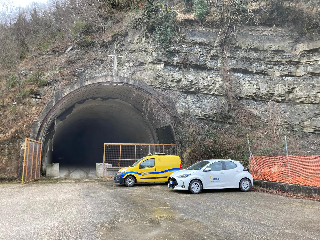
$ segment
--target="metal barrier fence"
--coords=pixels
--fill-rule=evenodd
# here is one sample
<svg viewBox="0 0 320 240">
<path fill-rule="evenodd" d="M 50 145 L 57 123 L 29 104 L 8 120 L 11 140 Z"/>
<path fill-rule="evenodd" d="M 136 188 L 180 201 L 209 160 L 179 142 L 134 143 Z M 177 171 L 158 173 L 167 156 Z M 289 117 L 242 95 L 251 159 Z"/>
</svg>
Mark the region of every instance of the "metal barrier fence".
<svg viewBox="0 0 320 240">
<path fill-rule="evenodd" d="M 257 156 L 253 157 L 249 157 L 250 171 L 254 178 L 260 180 L 297 184 L 320 187 L 320 156 L 295 156 L 287 155 L 289 156 L 269 157 L 265 157 Z"/>
<path fill-rule="evenodd" d="M 40 177 L 41 158 L 42 150 L 42 143 L 31 139 L 26 138 L 25 143 L 24 159 L 23 163 L 22 184 L 35 180 L 39 179 Z"/>
<path fill-rule="evenodd" d="M 174 155 L 176 155 L 176 144 L 154 144 L 132 143 L 104 143 L 103 170 L 103 177 L 105 172 L 105 166 L 107 165 L 108 168 L 119 168 L 126 167 L 130 166 L 138 160 L 146 156 L 151 153 L 152 154 L 159 152 Z"/>
</svg>

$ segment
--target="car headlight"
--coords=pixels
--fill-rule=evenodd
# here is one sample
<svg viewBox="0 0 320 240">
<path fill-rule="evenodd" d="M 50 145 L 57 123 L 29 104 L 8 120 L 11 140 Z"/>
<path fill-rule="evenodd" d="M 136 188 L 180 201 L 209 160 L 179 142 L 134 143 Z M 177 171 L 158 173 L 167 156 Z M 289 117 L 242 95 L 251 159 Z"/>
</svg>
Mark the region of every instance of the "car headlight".
<svg viewBox="0 0 320 240">
<path fill-rule="evenodd" d="M 177 178 L 186 178 L 192 174 L 184 174 L 182 175 L 177 176 Z"/>
<path fill-rule="evenodd" d="M 121 173 L 125 173 L 127 169 L 128 168 L 125 168 L 120 171 L 118 172 Z"/>
</svg>

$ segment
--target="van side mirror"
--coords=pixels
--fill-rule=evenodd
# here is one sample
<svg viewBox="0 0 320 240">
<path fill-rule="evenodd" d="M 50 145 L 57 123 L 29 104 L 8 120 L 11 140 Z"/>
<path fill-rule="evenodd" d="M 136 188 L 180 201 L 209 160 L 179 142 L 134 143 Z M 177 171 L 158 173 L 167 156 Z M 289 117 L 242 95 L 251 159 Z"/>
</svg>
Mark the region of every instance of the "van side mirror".
<svg viewBox="0 0 320 240">
<path fill-rule="evenodd" d="M 211 171 L 211 168 L 205 168 L 203 171 L 203 172 L 207 172 Z"/>
</svg>

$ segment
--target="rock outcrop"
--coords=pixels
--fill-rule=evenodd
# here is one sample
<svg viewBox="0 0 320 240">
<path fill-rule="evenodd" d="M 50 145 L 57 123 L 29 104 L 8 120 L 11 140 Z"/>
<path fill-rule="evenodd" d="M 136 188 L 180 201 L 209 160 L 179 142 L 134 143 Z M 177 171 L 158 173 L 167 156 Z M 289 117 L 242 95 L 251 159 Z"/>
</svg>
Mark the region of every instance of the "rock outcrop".
<svg viewBox="0 0 320 240">
<path fill-rule="evenodd" d="M 121 40 L 117 50 L 118 54 L 123 56 L 122 63 L 118 65 L 119 75 L 142 81 L 166 94 L 171 95 L 177 109 L 179 113 L 191 114 L 200 119 L 207 119 L 215 121 L 226 121 L 228 113 L 228 92 L 231 91 L 241 106 L 263 119 L 268 118 L 267 113 L 271 102 L 275 102 L 283 123 L 290 125 L 295 129 L 310 133 L 320 133 L 320 64 L 320 40 L 299 39 L 298 34 L 283 28 L 249 27 L 238 31 L 228 49 L 227 62 L 222 63 L 222 50 L 218 43 L 219 39 L 219 31 L 215 29 L 181 29 L 181 39 L 172 46 L 172 57 L 167 57 L 158 51 L 150 39 L 143 38 L 136 32 L 132 31 Z M 112 64 L 108 59 L 107 54 L 100 50 L 94 65 L 85 70 L 83 74 L 86 78 L 94 77 L 112 70 Z M 223 68 L 228 68 L 229 83 L 223 75 Z"/>
</svg>

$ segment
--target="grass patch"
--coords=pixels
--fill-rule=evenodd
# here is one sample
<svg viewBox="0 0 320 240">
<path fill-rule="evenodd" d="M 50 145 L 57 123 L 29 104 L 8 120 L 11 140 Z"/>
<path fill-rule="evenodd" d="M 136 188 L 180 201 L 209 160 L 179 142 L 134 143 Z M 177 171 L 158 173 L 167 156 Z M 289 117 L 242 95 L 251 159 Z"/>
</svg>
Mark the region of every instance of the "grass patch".
<svg viewBox="0 0 320 240">
<path fill-rule="evenodd" d="M 37 71 L 33 73 L 26 81 L 27 83 L 31 83 L 35 84 L 39 87 L 46 86 L 48 84 L 48 80 L 43 77 L 43 72 L 39 71 Z"/>
</svg>

